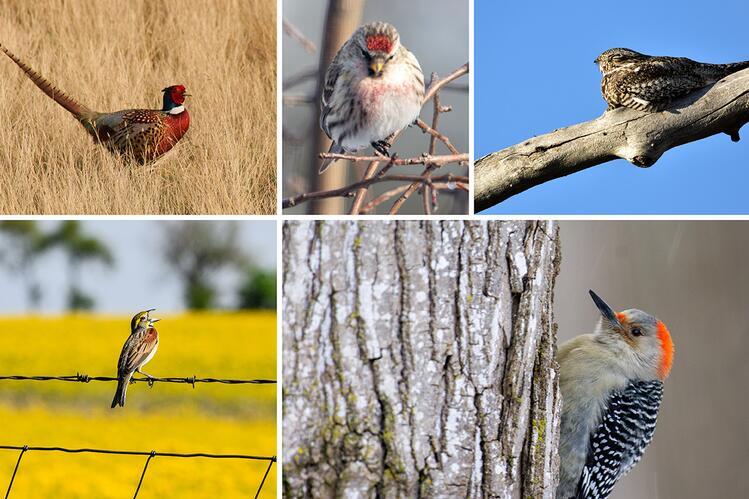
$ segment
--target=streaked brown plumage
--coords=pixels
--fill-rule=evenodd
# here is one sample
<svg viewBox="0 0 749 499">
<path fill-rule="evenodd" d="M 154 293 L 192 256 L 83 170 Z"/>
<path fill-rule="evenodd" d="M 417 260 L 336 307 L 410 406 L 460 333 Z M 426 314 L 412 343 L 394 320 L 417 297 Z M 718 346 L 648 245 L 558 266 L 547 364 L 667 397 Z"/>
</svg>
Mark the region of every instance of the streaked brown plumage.
<svg viewBox="0 0 749 499">
<path fill-rule="evenodd" d="M 749 61 L 729 64 L 711 64 L 697 62 L 687 58 L 679 57 L 649 56 L 626 48 L 614 48 L 603 52 L 595 61 L 603 74 L 602 85 L 602 94 L 608 105 L 608 110 L 620 107 L 625 107 L 648 112 L 656 112 L 665 109 L 673 100 L 687 95 L 699 89 L 717 82 L 728 75 L 749 67 Z"/>
<path fill-rule="evenodd" d="M 0 49 L 21 68 L 29 79 L 47 95 L 73 115 L 96 141 L 105 145 L 111 152 L 123 154 L 137 162 L 142 163 L 153 161 L 174 147 L 187 131 L 190 124 L 190 116 L 183 104 L 187 95 L 184 85 L 171 86 L 164 89 L 163 106 L 162 110 L 139 109 L 123 110 L 110 113 L 100 113 L 89 109 L 61 91 L 0 44 Z"/>
<path fill-rule="evenodd" d="M 159 340 L 157 331 L 152 325 L 160 319 L 150 319 L 150 313 L 153 309 L 137 313 L 131 320 L 131 332 L 122 349 L 118 364 L 118 384 L 111 407 L 124 406 L 127 388 L 133 374 L 137 372 L 145 375 L 150 378 L 147 374 L 140 371 L 141 367 L 151 360 L 157 351 Z"/>
</svg>

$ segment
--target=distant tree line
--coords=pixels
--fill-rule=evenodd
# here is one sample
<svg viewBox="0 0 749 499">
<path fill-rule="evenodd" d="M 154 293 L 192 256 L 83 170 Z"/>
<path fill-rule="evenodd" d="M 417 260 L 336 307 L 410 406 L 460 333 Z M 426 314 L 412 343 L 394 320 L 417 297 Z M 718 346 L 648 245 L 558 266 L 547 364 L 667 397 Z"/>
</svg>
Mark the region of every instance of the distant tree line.
<svg viewBox="0 0 749 499">
<path fill-rule="evenodd" d="M 257 267 L 238 240 L 238 225 L 233 222 L 188 221 L 184 222 L 166 222 L 160 246 L 162 259 L 182 283 L 184 304 L 188 309 L 199 310 L 216 308 L 219 291 L 215 279 L 216 272 L 228 270 L 240 275 L 241 284 L 236 292 L 238 309 L 276 308 L 276 273 Z M 115 258 L 107 243 L 85 232 L 80 220 L 61 221 L 46 231 L 35 220 L 21 221 L 0 221 L 0 265 L 22 281 L 28 309 L 38 309 L 43 296 L 43 290 L 36 272 L 39 261 L 46 253 L 56 249 L 64 252 L 66 264 L 67 286 L 66 307 L 70 310 L 89 310 L 95 308 L 95 299 L 83 290 L 81 284 L 82 268 L 95 263 L 110 269 L 116 265 Z"/>
</svg>

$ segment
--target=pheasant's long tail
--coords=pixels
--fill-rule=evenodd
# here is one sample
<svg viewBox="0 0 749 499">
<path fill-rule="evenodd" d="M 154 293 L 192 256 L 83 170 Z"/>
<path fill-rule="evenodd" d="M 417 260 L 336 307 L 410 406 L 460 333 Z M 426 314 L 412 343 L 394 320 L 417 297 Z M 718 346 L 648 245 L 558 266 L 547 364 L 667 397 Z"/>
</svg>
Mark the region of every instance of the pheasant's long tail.
<svg viewBox="0 0 749 499">
<path fill-rule="evenodd" d="M 91 118 L 97 114 L 61 91 L 37 72 L 32 69 L 0 43 L 0 49 L 21 68 L 28 77 L 47 95 L 81 121 Z"/>
</svg>

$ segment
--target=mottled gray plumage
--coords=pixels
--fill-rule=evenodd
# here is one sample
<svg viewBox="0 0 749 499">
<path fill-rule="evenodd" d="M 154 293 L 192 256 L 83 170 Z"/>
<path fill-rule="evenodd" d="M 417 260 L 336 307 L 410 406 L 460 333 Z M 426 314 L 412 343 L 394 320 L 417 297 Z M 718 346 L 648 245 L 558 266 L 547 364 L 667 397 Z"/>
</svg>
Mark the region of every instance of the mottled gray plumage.
<svg viewBox="0 0 749 499">
<path fill-rule="evenodd" d="M 321 99 L 320 127 L 333 141 L 329 152 L 336 153 L 356 152 L 371 145 L 377 151 L 387 155 L 390 144 L 385 141 L 392 134 L 409 125 L 418 117 L 425 91 L 423 75 L 416 57 L 401 44 L 398 32 L 392 25 L 382 22 L 373 22 L 360 27 L 341 48 L 327 69 Z M 325 159 L 318 172 L 323 173 L 334 160 Z"/>
<path fill-rule="evenodd" d="M 672 101 L 718 81 L 733 73 L 749 67 L 749 61 L 729 64 L 716 64 L 700 63 L 684 57 L 650 56 L 626 48 L 614 48 L 604 52 L 595 60 L 603 74 L 602 85 L 602 94 L 608 105 L 608 110 L 620 107 L 625 107 L 648 112 L 656 112 L 665 109 Z"/>
</svg>

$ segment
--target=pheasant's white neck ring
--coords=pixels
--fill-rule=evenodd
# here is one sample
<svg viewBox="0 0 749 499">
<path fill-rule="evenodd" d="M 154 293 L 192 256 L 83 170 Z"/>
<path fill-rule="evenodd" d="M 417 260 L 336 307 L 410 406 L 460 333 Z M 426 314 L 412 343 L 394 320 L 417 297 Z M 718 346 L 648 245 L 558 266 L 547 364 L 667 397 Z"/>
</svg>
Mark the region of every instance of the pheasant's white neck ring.
<svg viewBox="0 0 749 499">
<path fill-rule="evenodd" d="M 185 109 L 183 105 L 181 105 L 174 107 L 166 112 L 169 114 L 174 115 L 176 115 L 181 114 Z"/>
</svg>

